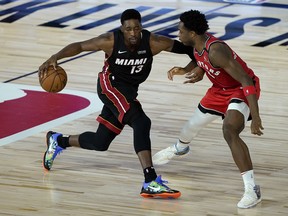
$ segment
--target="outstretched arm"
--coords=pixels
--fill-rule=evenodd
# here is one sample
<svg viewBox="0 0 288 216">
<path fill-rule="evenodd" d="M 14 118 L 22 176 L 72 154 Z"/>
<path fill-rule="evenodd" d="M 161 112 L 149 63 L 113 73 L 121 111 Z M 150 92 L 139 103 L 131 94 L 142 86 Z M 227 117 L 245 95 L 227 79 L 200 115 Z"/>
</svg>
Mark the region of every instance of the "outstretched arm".
<svg viewBox="0 0 288 216">
<path fill-rule="evenodd" d="M 53 55 L 40 66 L 38 72 L 39 77 L 43 77 L 47 72 L 48 67 L 51 65 L 56 69 L 57 63 L 57 61 L 64 58 L 73 56 L 77 55 L 82 52 L 87 51 L 97 51 L 102 50 L 108 54 L 111 54 L 113 50 L 113 45 L 114 41 L 112 33 L 106 33 L 99 36 L 85 41 L 72 43 L 66 46 L 58 52 L 57 53 Z"/>
<path fill-rule="evenodd" d="M 173 52 L 173 53 L 182 54 L 187 54 L 191 59 L 195 61 L 195 59 L 193 53 L 193 47 L 184 45 L 184 44 L 176 40 L 174 40 L 168 37 L 151 33 L 150 40 L 150 47 L 153 55 L 156 55 L 162 51 Z"/>
<path fill-rule="evenodd" d="M 182 75 L 187 74 L 186 78 L 189 79 L 183 83 L 194 83 L 199 81 L 203 79 L 204 71 L 200 68 L 197 66 L 195 58 L 193 52 L 193 47 L 189 46 L 186 46 L 182 43 L 176 40 L 174 40 L 165 36 L 158 35 L 154 34 L 151 33 L 150 41 L 150 45 L 153 55 L 155 55 L 161 52 L 162 51 L 166 51 L 181 54 L 187 54 L 191 59 L 191 60 L 187 66 L 183 68 L 181 67 L 174 67 L 167 72 L 168 78 L 168 79 L 173 80 L 173 76 L 176 75 Z"/>
</svg>

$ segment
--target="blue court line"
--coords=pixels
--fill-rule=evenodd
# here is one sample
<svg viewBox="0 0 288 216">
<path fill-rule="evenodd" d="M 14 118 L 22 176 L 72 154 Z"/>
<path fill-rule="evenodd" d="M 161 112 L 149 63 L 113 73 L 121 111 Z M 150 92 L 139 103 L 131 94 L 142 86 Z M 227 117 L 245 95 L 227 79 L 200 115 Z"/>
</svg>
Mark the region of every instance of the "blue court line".
<svg viewBox="0 0 288 216">
<path fill-rule="evenodd" d="M 57 64 L 59 65 L 64 64 L 64 63 L 72 61 L 76 59 L 81 58 L 83 57 L 91 54 L 96 52 L 98 51 L 93 51 L 83 54 L 74 57 L 63 61 Z M 26 77 L 30 75 L 32 75 L 39 72 L 37 71 L 39 70 L 35 71 L 19 76 L 5 81 L 2 83 L 6 83 L 10 82 Z"/>
<path fill-rule="evenodd" d="M 277 8 L 288 9 L 288 4 L 284 4 L 268 2 L 258 3 L 245 3 L 245 1 L 241 2 L 241 1 L 232 0 L 228 1 L 228 0 L 227 1 L 221 0 L 201 0 L 201 2 L 207 2 L 222 3 L 226 3 L 237 4 L 251 6 L 270 7 Z M 192 0 L 190 1 L 194 1 L 196 0 Z"/>
<path fill-rule="evenodd" d="M 57 64 L 59 65 L 72 61 L 76 59 L 81 58 L 83 57 L 94 53 L 98 51 L 92 51 L 90 52 L 76 56 L 72 58 L 65 60 Z M 5 81 L 2 83 L 8 83 L 19 79 L 24 78 L 28 76 L 32 75 L 39 72 L 37 71 L 39 70 L 35 71 L 16 77 Z M 231 6 L 232 4 L 229 3 L 229 4 L 222 6 L 218 8 L 213 9 L 206 12 L 205 14 L 214 12 L 215 11 L 223 9 L 223 8 Z M 164 29 L 162 28 L 160 28 L 151 32 L 156 32 Z M 175 25 L 179 22 L 175 22 L 175 24 L 168 25 L 171 26 Z"/>
</svg>

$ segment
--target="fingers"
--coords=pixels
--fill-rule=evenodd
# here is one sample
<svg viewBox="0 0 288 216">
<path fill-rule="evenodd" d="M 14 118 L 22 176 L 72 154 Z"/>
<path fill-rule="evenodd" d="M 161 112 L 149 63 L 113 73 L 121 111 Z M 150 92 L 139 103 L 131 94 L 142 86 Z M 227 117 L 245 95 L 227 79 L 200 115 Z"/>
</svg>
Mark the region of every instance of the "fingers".
<svg viewBox="0 0 288 216">
<path fill-rule="evenodd" d="M 40 66 L 38 72 L 39 77 L 42 78 L 46 76 L 47 76 L 48 69 L 50 65 L 51 64 L 49 64 L 46 62 Z"/>
<path fill-rule="evenodd" d="M 185 78 L 190 79 L 194 79 L 198 76 L 196 74 L 192 72 L 188 72 L 185 76 Z"/>
<path fill-rule="evenodd" d="M 173 81 L 173 71 L 172 73 L 170 69 L 167 73 L 167 76 L 169 80 Z"/>
<path fill-rule="evenodd" d="M 261 124 L 256 126 L 251 127 L 251 132 L 252 134 L 260 136 L 263 135 L 262 129 L 263 130 L 264 130 L 263 126 Z"/>
<path fill-rule="evenodd" d="M 202 80 L 204 75 L 204 71 L 201 68 L 197 67 L 195 68 L 190 72 L 186 74 L 185 78 L 189 79 L 190 80 L 183 83 L 194 83 L 198 82 Z"/>
<path fill-rule="evenodd" d="M 188 79 L 188 80 L 184 82 L 184 84 L 189 83 L 195 83 L 202 80 L 202 76 L 199 76 L 198 74 L 191 72 L 190 72 L 184 77 Z"/>
<path fill-rule="evenodd" d="M 38 70 L 38 75 L 41 80 L 45 75 L 46 75 L 48 67 L 46 67 L 45 63 L 41 65 Z"/>
<path fill-rule="evenodd" d="M 189 80 L 185 81 L 184 80 L 183 84 L 191 83 L 195 83 L 193 81 Z"/>
<path fill-rule="evenodd" d="M 179 67 L 174 67 L 167 72 L 167 76 L 169 80 L 173 81 L 173 76 L 179 73 Z"/>
<path fill-rule="evenodd" d="M 184 84 L 191 83 L 195 83 L 195 74 L 192 72 L 190 72 L 186 74 L 185 77 L 187 79 L 189 79 L 183 82 Z"/>
<path fill-rule="evenodd" d="M 187 70 L 186 72 L 185 68 L 178 67 L 174 67 L 168 71 L 167 74 L 169 80 L 173 80 L 173 76 L 176 75 L 185 75 L 185 78 L 188 79 L 188 80 L 183 83 L 194 83 L 199 81 L 203 79 L 203 73 L 198 73 L 198 71 L 193 70 L 187 73 Z"/>
<path fill-rule="evenodd" d="M 53 64 L 52 62 L 52 65 L 55 71 L 56 69 L 57 71 L 57 65 L 55 61 Z"/>
<path fill-rule="evenodd" d="M 189 80 L 182 82 L 185 84 L 189 83 L 193 83 L 191 84 L 198 82 L 192 79 Z"/>
<path fill-rule="evenodd" d="M 256 130 L 258 131 L 253 131 L 251 132 L 252 134 L 260 136 L 264 134 L 263 133 L 261 130 Z"/>
<path fill-rule="evenodd" d="M 38 75 L 40 79 L 41 79 L 46 76 L 47 76 L 47 74 L 49 66 L 53 66 L 54 70 L 57 70 L 57 61 L 54 57 L 53 55 L 52 57 L 51 57 L 39 67 L 38 71 Z"/>
</svg>

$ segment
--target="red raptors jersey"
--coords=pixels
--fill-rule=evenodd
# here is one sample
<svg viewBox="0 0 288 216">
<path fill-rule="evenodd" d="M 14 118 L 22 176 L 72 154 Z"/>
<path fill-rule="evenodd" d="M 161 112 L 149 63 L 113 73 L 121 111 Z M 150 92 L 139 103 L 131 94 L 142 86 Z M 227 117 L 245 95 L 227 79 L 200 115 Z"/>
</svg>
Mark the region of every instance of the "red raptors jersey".
<svg viewBox="0 0 288 216">
<path fill-rule="evenodd" d="M 253 79 L 254 75 L 254 73 L 238 55 L 224 42 L 220 40 L 208 33 L 206 33 L 207 37 L 208 37 L 206 42 L 205 43 L 205 48 L 200 52 L 202 53 L 198 53 L 196 49 L 194 47 L 194 55 L 196 59 L 198 66 L 204 69 L 208 78 L 210 79 L 213 84 L 214 87 L 226 88 L 230 88 L 241 87 L 241 84 L 230 76 L 225 70 L 221 68 L 217 68 L 213 67 L 209 60 L 209 49 L 212 44 L 218 42 L 226 44 L 229 48 L 230 49 L 234 59 L 240 63 L 246 73 Z"/>
</svg>

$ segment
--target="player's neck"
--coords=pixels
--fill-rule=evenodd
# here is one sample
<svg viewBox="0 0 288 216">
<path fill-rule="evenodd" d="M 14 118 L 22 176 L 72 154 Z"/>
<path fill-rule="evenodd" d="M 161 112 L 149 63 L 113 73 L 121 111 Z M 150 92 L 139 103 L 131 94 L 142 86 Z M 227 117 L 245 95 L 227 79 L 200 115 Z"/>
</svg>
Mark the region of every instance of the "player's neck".
<svg viewBox="0 0 288 216">
<path fill-rule="evenodd" d="M 140 41 L 139 40 L 136 44 L 132 44 L 128 43 L 130 44 L 125 43 L 127 49 L 131 52 L 133 52 L 138 49 L 140 45 Z"/>
<path fill-rule="evenodd" d="M 199 53 L 202 52 L 203 49 L 205 48 L 206 42 L 208 38 L 209 37 L 205 34 L 201 35 L 196 36 L 195 43 L 195 48 Z"/>
</svg>

